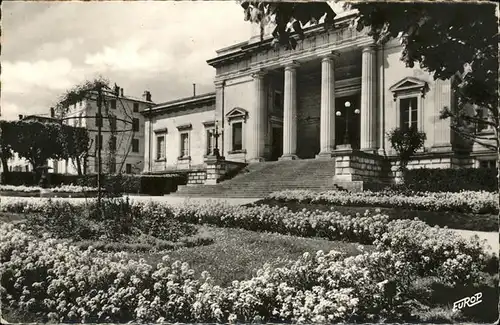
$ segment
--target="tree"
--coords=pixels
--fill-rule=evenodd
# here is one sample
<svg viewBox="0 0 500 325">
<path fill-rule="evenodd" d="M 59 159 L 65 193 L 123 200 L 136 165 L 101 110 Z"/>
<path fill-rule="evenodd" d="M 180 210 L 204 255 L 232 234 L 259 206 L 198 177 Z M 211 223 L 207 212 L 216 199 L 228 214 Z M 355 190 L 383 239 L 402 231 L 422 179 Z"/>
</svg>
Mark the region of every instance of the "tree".
<svg viewBox="0 0 500 325">
<path fill-rule="evenodd" d="M 336 15 L 330 6 L 325 2 L 312 2 L 308 3 L 292 2 L 284 2 L 278 1 L 274 2 L 252 1 L 242 1 L 241 5 L 244 11 L 246 21 L 257 23 L 261 24 L 261 40 L 263 37 L 264 25 L 272 22 L 276 26 L 272 33 L 274 39 L 272 44 L 277 46 L 281 45 L 289 49 L 295 49 L 297 42 L 292 34 L 298 35 L 299 39 L 304 39 L 303 27 L 307 24 L 314 24 L 320 21 L 323 16 L 325 16 L 324 22 L 326 27 L 333 27 L 334 19 Z"/>
<path fill-rule="evenodd" d="M 9 122 L 2 120 L 0 123 L 0 161 L 1 159 L 3 173 L 2 174 L 2 178 L 9 172 L 8 163 L 9 159 L 13 158 L 13 153 L 11 144 L 13 141 L 13 132 L 9 128 L 10 125 Z M 4 179 L 2 179 L 3 183 Z"/>
<path fill-rule="evenodd" d="M 388 132 L 388 137 L 392 147 L 395 149 L 398 154 L 399 158 L 399 168 L 402 173 L 406 172 L 407 165 L 411 158 L 418 150 L 422 148 L 426 139 L 426 134 L 417 130 L 416 128 L 410 127 L 411 128 L 405 127 L 407 128 L 396 128 Z"/>
</svg>

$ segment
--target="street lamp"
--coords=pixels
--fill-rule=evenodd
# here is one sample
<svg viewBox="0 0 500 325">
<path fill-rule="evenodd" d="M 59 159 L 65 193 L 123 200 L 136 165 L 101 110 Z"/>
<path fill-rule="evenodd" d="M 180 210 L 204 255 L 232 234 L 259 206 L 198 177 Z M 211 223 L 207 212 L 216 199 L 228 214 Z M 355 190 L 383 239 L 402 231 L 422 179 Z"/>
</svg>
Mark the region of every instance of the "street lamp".
<svg viewBox="0 0 500 325">
<path fill-rule="evenodd" d="M 213 156 L 219 158 L 220 156 L 218 145 L 218 139 L 220 135 L 218 128 L 218 122 L 216 119 L 215 124 L 215 128 L 213 134 L 214 139 L 215 143 L 215 144 L 213 148 Z"/>
<path fill-rule="evenodd" d="M 349 115 L 348 117 L 349 110 L 350 106 L 351 108 L 351 103 L 348 101 L 347 100 L 344 104 L 345 108 L 345 116 L 343 117 L 345 121 L 346 125 L 345 128 L 344 141 L 344 145 L 349 145 L 349 129 L 348 131 L 349 125 Z M 342 117 L 342 113 L 341 111 L 337 111 L 336 114 L 337 117 Z M 359 109 L 355 109 L 354 112 L 355 115 L 357 115 L 361 112 L 360 111 Z"/>
</svg>

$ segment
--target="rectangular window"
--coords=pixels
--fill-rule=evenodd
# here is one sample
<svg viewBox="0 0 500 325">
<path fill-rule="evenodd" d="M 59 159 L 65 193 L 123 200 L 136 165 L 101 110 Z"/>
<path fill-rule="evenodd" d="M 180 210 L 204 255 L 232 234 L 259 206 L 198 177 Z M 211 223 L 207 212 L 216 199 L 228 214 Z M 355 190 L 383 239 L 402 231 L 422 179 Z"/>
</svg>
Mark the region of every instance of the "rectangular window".
<svg viewBox="0 0 500 325">
<path fill-rule="evenodd" d="M 232 147 L 233 151 L 240 150 L 242 150 L 243 146 L 241 145 L 243 144 L 242 139 L 242 122 L 237 122 L 239 123 L 233 123 L 232 126 Z"/>
<path fill-rule="evenodd" d="M 110 108 L 112 109 L 116 109 L 117 104 L 115 99 L 111 99 L 113 100 L 110 100 Z"/>
<path fill-rule="evenodd" d="M 417 97 L 412 97 L 408 98 L 404 98 L 400 99 L 400 128 L 418 128 L 418 104 Z"/>
<path fill-rule="evenodd" d="M 97 113 L 96 112 L 95 119 L 96 123 L 96 127 L 102 127 L 102 115 L 100 115 Z"/>
<path fill-rule="evenodd" d="M 133 132 L 138 132 L 139 130 L 139 119 L 137 118 L 133 118 L 133 123 L 132 128 L 133 126 Z"/>
<path fill-rule="evenodd" d="M 496 168 L 496 160 L 481 160 L 480 163 L 480 168 Z"/>
<path fill-rule="evenodd" d="M 139 139 L 132 139 L 132 152 L 137 153 L 139 152 Z"/>
<path fill-rule="evenodd" d="M 82 124 L 83 120 L 82 122 L 83 113 L 80 113 L 79 115 L 78 122 L 78 126 L 81 127 L 82 127 Z"/>
<path fill-rule="evenodd" d="M 207 155 L 209 155 L 213 153 L 213 151 L 215 144 L 214 129 L 209 129 L 211 130 L 207 130 L 207 135 L 206 133 L 207 141 Z"/>
<path fill-rule="evenodd" d="M 189 155 L 189 133 L 181 133 L 181 153 L 181 157 L 188 157 Z"/>
<path fill-rule="evenodd" d="M 109 145 L 109 149 L 112 151 L 116 151 L 117 145 L 117 140 L 115 136 L 111 136 Z"/>
<path fill-rule="evenodd" d="M 97 150 L 102 149 L 102 145 L 103 139 L 102 135 L 100 136 L 96 135 L 95 138 L 95 147 Z"/>
<path fill-rule="evenodd" d="M 117 128 L 117 120 L 116 116 L 110 116 L 109 119 L 110 126 L 111 130 L 116 130 Z"/>
<path fill-rule="evenodd" d="M 126 164 L 126 172 L 127 174 L 131 174 L 132 172 L 132 165 L 130 164 Z"/>
<path fill-rule="evenodd" d="M 133 103 L 133 112 L 139 112 L 139 103 Z"/>
<path fill-rule="evenodd" d="M 164 159 L 165 159 L 165 137 L 163 136 L 158 136 L 157 138 L 156 157 L 157 160 Z"/>
<path fill-rule="evenodd" d="M 97 157 L 95 157 L 94 160 L 94 170 L 97 174 L 99 171 L 99 166 Z"/>
<path fill-rule="evenodd" d="M 109 173 L 113 174 L 116 173 L 116 162 L 113 160 L 112 159 L 109 163 Z"/>
</svg>

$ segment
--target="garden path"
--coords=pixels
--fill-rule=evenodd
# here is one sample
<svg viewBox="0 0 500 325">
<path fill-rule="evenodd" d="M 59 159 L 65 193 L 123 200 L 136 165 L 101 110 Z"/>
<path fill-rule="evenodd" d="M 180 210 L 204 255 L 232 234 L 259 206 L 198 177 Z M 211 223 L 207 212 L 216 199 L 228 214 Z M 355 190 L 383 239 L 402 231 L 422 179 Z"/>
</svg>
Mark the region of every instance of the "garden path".
<svg viewBox="0 0 500 325">
<path fill-rule="evenodd" d="M 487 245 L 491 246 L 491 247 L 488 251 L 491 253 L 495 253 L 498 257 L 500 247 L 499 242 L 499 236 L 498 232 L 485 232 L 477 231 L 463 230 L 459 230 L 453 229 L 455 232 L 467 239 L 475 235 L 479 236 L 480 240 L 487 240 Z"/>
</svg>

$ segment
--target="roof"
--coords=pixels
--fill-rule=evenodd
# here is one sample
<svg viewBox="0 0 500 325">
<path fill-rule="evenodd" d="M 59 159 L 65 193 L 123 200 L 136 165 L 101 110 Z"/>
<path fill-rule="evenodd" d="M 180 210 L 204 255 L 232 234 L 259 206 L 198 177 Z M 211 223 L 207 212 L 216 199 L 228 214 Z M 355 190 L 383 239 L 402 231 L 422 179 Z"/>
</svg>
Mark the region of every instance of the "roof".
<svg viewBox="0 0 500 325">
<path fill-rule="evenodd" d="M 173 100 L 158 104 L 154 106 L 149 110 L 145 110 L 141 113 L 145 114 L 163 112 L 172 110 L 180 108 L 184 108 L 188 106 L 194 106 L 197 104 L 212 102 L 215 102 L 215 92 L 211 92 L 209 93 L 202 94 L 195 96 L 187 97 Z"/>
<path fill-rule="evenodd" d="M 215 52 L 219 55 L 206 61 L 210 66 L 217 67 L 227 60 L 232 60 L 247 56 L 252 51 L 261 49 L 262 48 L 270 47 L 273 37 L 270 35 L 265 37 L 265 39 L 261 41 L 255 42 L 246 41 L 226 47 Z M 355 9 L 338 14 L 335 18 L 335 24 L 337 27 L 348 25 L 353 18 L 356 12 Z M 309 26 L 303 29 L 304 33 L 306 36 L 315 34 L 324 31 L 324 23 L 320 23 Z M 291 37 L 299 38 L 296 33 L 292 33 Z"/>
<path fill-rule="evenodd" d="M 43 120 L 47 122 L 60 122 L 60 119 L 54 117 L 50 117 L 38 115 L 29 115 L 27 116 L 23 116 L 22 120 L 28 120 L 26 121 L 32 120 L 36 120 L 40 121 Z"/>
</svg>

